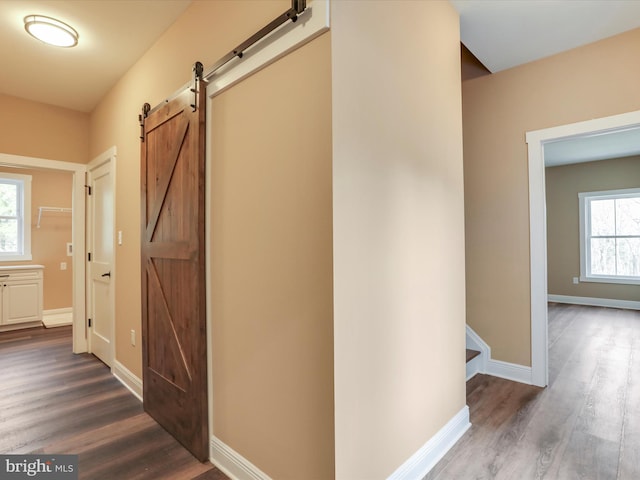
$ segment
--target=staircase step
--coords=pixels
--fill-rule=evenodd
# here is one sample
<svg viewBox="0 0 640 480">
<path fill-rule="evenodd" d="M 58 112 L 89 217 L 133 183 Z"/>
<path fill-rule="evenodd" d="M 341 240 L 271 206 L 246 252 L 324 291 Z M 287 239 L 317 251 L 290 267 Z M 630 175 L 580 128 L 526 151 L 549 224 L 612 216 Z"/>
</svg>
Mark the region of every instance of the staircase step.
<svg viewBox="0 0 640 480">
<path fill-rule="evenodd" d="M 481 354 L 481 352 L 479 351 L 474 350 L 470 349 L 466 349 L 466 361 L 467 363 L 470 361 L 474 358 Z"/>
</svg>

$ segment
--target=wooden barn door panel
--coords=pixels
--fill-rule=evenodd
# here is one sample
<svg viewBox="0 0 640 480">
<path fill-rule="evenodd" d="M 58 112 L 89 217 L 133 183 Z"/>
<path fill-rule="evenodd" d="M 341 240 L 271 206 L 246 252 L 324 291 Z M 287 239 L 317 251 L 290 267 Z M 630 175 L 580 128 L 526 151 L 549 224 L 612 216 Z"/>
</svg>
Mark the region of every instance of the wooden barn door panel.
<svg viewBox="0 0 640 480">
<path fill-rule="evenodd" d="M 201 461 L 208 459 L 207 378 L 206 351 L 204 238 L 204 86 L 200 84 L 197 111 L 193 112 L 194 94 L 190 89 L 151 113 L 145 120 L 141 154 L 141 209 L 143 384 L 144 409 Z"/>
</svg>

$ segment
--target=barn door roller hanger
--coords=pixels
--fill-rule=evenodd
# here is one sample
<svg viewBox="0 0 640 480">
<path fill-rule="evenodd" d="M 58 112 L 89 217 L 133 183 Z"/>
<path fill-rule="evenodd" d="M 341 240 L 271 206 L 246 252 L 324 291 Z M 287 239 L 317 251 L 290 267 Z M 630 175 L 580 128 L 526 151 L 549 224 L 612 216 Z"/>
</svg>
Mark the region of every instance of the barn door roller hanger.
<svg viewBox="0 0 640 480">
<path fill-rule="evenodd" d="M 148 115 L 159 108 L 184 91 L 185 88 L 189 88 L 194 95 L 194 102 L 191 106 L 195 112 L 198 109 L 197 100 L 199 84 L 204 79 L 208 78 L 234 58 L 242 58 L 246 50 L 288 21 L 295 22 L 298 20 L 298 16 L 305 11 L 307 7 L 306 0 L 291 0 L 291 8 L 273 20 L 268 24 L 221 58 L 210 67 L 205 73 L 202 63 L 196 62 L 193 68 L 194 78 L 192 88 L 188 85 L 184 86 L 169 98 L 152 109 L 148 103 L 143 104 L 142 113 L 138 117 L 141 129 L 140 139 L 144 142 L 144 121 Z"/>
</svg>

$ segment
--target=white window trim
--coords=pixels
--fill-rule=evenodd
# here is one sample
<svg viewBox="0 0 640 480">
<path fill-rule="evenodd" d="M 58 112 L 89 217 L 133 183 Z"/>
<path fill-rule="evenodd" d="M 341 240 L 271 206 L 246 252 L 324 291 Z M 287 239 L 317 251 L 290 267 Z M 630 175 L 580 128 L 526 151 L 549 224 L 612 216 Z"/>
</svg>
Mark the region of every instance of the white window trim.
<svg viewBox="0 0 640 480">
<path fill-rule="evenodd" d="M 615 276 L 591 274 L 589 267 L 590 261 L 590 254 L 588 246 L 588 233 L 590 229 L 590 215 L 587 215 L 587 202 L 591 199 L 597 198 L 602 199 L 613 198 L 634 197 L 640 195 L 640 188 L 626 189 L 590 192 L 582 192 L 578 194 L 579 200 L 579 217 L 580 239 L 580 282 L 589 282 L 623 284 L 640 285 L 640 278 L 636 277 Z"/>
<path fill-rule="evenodd" d="M 0 254 L 0 262 L 17 261 L 32 261 L 31 242 L 31 190 L 32 176 L 28 175 L 7 173 L 0 173 L 0 178 L 22 181 L 22 221 L 20 226 L 22 231 L 18 233 L 22 240 L 22 254 Z"/>
</svg>

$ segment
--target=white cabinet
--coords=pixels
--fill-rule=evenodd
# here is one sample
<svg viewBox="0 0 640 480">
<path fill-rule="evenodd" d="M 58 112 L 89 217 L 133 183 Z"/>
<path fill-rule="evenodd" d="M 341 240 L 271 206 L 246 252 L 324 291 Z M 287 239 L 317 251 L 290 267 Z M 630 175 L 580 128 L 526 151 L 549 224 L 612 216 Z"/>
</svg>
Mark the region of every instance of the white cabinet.
<svg viewBox="0 0 640 480">
<path fill-rule="evenodd" d="M 43 266 L 38 265 L 0 267 L 0 296 L 1 308 L 0 325 L 11 325 L 29 322 L 42 321 L 43 299 Z"/>
</svg>

